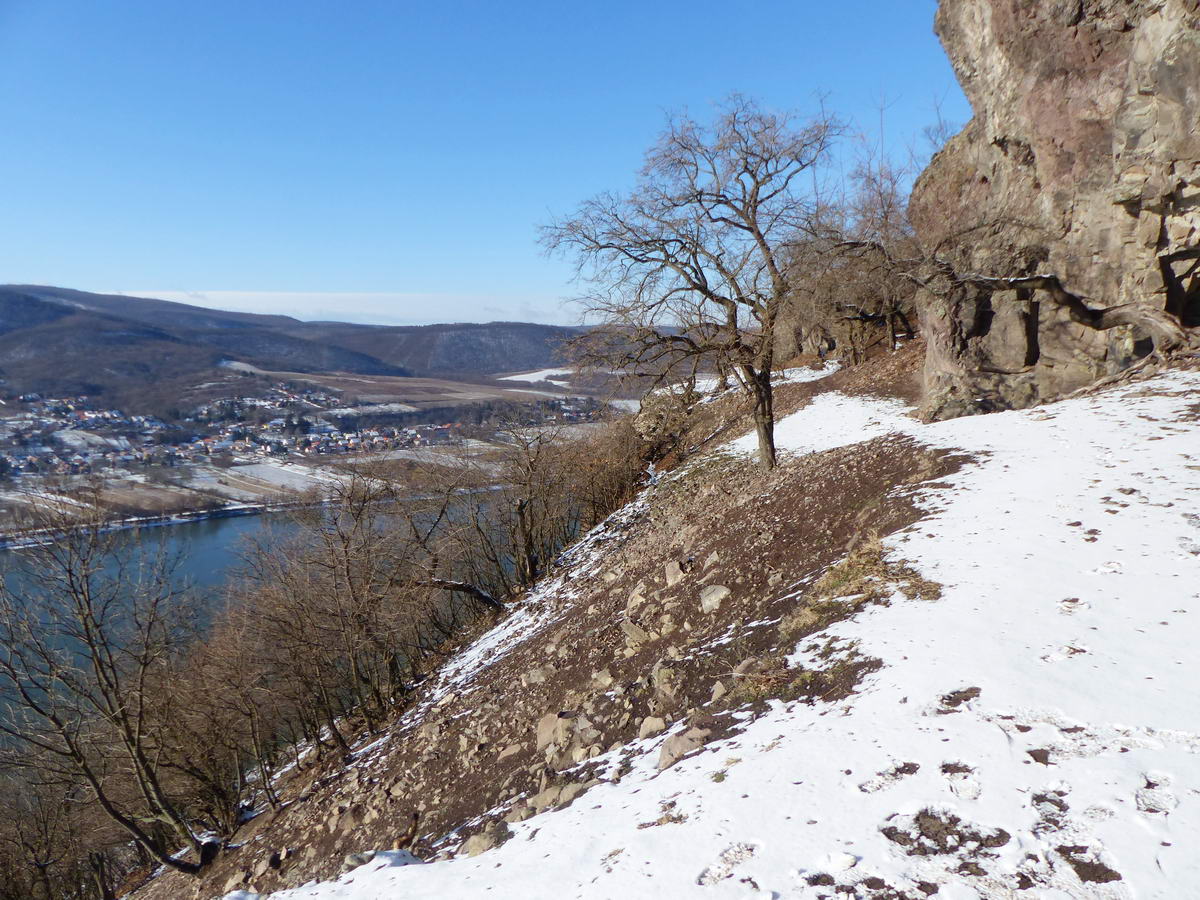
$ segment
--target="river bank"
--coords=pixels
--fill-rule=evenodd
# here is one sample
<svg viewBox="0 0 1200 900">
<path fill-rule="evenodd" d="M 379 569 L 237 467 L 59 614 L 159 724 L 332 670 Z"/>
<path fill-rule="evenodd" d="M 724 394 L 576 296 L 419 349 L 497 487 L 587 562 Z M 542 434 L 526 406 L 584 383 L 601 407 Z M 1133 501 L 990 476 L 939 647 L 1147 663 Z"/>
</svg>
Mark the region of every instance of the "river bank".
<svg viewBox="0 0 1200 900">
<path fill-rule="evenodd" d="M 113 523 L 110 537 L 112 555 L 136 566 L 142 560 L 153 566 L 158 559 L 169 561 L 170 579 L 176 590 L 195 592 L 203 609 L 217 602 L 222 590 L 242 569 L 253 547 L 274 541 L 295 529 L 290 509 L 238 509 L 164 520 L 141 523 Z M 46 537 L 39 543 L 29 538 L 0 547 L 0 575 L 11 589 L 24 590 L 21 579 L 32 561 L 32 551 L 53 538 Z"/>
<path fill-rule="evenodd" d="M 306 500 L 253 503 L 233 503 L 225 506 L 190 510 L 181 510 L 155 515 L 115 518 L 104 523 L 103 531 L 129 531 L 156 527 L 185 525 L 204 521 L 274 514 L 326 505 L 327 500 Z M 16 531 L 0 531 L 0 550 L 16 550 L 50 543 L 63 533 L 59 530 L 43 529 L 29 529 Z"/>
</svg>

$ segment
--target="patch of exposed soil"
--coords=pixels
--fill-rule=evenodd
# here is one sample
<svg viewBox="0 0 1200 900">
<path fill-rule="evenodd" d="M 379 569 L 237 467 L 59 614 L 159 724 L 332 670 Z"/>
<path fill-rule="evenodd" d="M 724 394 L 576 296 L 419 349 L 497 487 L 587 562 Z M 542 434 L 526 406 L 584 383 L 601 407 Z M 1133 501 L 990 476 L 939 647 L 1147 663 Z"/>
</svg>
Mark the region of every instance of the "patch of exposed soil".
<svg viewBox="0 0 1200 900">
<path fill-rule="evenodd" d="M 1105 883 L 1123 880 L 1120 873 L 1096 859 L 1092 850 L 1086 846 L 1072 845 L 1063 845 L 1056 848 L 1057 852 L 1069 863 L 1081 881 L 1087 883 Z"/>
<path fill-rule="evenodd" d="M 1011 835 L 1003 829 L 987 829 L 965 823 L 957 816 L 950 813 L 924 809 L 910 819 L 904 818 L 899 825 L 889 825 L 879 829 L 884 837 L 903 848 L 908 856 L 925 856 L 947 854 L 954 854 L 971 858 L 988 855 L 984 851 L 1001 847 L 1011 841 Z"/>
<path fill-rule="evenodd" d="M 977 687 L 968 687 L 947 693 L 940 698 L 941 707 L 936 711 L 940 714 L 950 714 L 959 711 L 958 707 L 980 697 L 981 689 Z"/>
</svg>

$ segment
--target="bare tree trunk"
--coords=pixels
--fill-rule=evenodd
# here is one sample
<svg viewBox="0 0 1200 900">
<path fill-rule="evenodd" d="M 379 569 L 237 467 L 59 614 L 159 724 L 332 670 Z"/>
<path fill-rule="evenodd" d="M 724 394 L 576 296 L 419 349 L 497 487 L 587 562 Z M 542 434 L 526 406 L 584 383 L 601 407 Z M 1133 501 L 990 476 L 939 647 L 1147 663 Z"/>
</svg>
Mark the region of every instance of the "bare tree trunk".
<svg viewBox="0 0 1200 900">
<path fill-rule="evenodd" d="M 760 465 L 766 469 L 772 469 L 778 464 L 774 437 L 773 389 L 770 370 L 755 372 L 751 367 L 744 367 L 746 379 L 752 390 L 753 404 L 753 414 L 758 442 L 758 455 Z"/>
<path fill-rule="evenodd" d="M 110 881 L 108 876 L 106 860 L 101 853 L 89 852 L 87 857 L 99 900 L 115 900 L 115 895 L 110 885 Z"/>
<path fill-rule="evenodd" d="M 45 896 L 46 900 L 53 900 L 55 893 L 49 873 L 48 866 L 44 865 L 36 865 L 37 879 Z"/>
<path fill-rule="evenodd" d="M 730 372 L 728 363 L 724 358 L 718 357 L 716 365 L 718 373 L 718 381 L 716 389 L 716 393 L 720 394 L 729 390 L 730 385 L 729 380 Z"/>
<path fill-rule="evenodd" d="M 259 773 L 264 793 L 272 810 L 277 810 L 280 804 L 271 777 L 268 766 L 268 755 L 264 746 L 259 726 L 257 713 L 252 710 L 249 716 L 249 722 L 251 730 L 252 750 Z"/>
</svg>

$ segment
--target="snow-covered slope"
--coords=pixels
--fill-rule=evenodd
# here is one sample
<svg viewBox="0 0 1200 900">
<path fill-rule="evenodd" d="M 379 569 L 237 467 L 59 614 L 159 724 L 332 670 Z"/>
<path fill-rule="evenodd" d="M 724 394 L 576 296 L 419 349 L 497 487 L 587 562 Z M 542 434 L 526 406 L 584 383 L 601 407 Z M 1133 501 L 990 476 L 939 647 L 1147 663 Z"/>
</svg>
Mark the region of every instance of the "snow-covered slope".
<svg viewBox="0 0 1200 900">
<path fill-rule="evenodd" d="M 332 882 L 276 893 L 273 900 L 363 900 L 388 897 L 636 898 L 641 897 L 899 897 L 1180 898 L 1200 896 L 1200 620 L 1200 374 L 1180 373 L 1031 410 L 919 425 L 897 404 L 825 393 L 779 425 L 780 447 L 801 454 L 898 431 L 933 447 L 962 449 L 975 459 L 954 475 L 920 490 L 926 518 L 885 542 L 892 553 L 944 588 L 939 601 L 894 597 L 830 628 L 842 644 L 884 661 L 852 697 L 834 704 L 773 704 L 740 732 L 659 773 L 659 745 L 685 725 L 638 743 L 646 751 L 618 781 L 598 784 L 571 806 L 514 824 L 515 837 L 483 855 L 419 866 L 388 853 Z M 794 658 L 810 659 L 816 648 L 802 640 Z M 750 452 L 753 442 L 740 439 L 732 449 Z"/>
<path fill-rule="evenodd" d="M 511 375 L 498 376 L 498 380 L 527 382 L 532 383 L 543 381 L 564 382 L 570 380 L 571 372 L 560 368 L 552 368 Z"/>
</svg>

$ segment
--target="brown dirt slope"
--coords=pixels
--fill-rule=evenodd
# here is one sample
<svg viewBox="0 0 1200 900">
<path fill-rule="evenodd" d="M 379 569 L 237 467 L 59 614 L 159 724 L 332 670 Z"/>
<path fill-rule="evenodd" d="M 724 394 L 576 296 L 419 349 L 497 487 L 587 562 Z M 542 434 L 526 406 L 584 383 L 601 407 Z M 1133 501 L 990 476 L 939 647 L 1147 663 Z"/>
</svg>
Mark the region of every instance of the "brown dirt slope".
<svg viewBox="0 0 1200 900">
<path fill-rule="evenodd" d="M 830 651 L 821 671 L 789 670 L 781 652 L 808 638 L 819 648 L 824 627 L 890 595 L 870 586 L 895 580 L 922 594 L 934 588 L 879 555 L 869 537 L 903 530 L 921 517 L 910 500 L 916 485 L 951 474 L 964 460 L 893 436 L 785 461 L 776 473 L 763 474 L 747 459 L 716 452 L 699 455 L 672 471 L 563 556 L 549 578 L 497 622 L 480 623 L 477 638 L 418 690 L 415 701 L 383 735 L 360 735 L 353 761 L 316 761 L 283 785 L 286 808 L 254 818 L 199 882 L 175 874 L 163 875 L 134 894 L 142 900 L 212 897 L 241 886 L 266 891 L 337 875 L 345 854 L 392 846 L 416 809 L 423 813 L 415 852 L 426 858 L 457 853 L 467 837 L 483 833 L 470 850 L 505 839 L 504 818 L 515 821 L 573 801 L 600 778 L 621 778 L 621 768 L 588 762 L 682 720 L 708 730 L 710 740 L 739 727 L 731 712 L 777 695 L 814 703 L 846 696 L 879 662 Z M 789 403 L 798 406 L 818 390 L 814 385 L 788 386 Z M 829 382 L 853 389 L 860 375 L 846 371 Z M 899 357 L 883 363 L 902 370 Z"/>
</svg>

